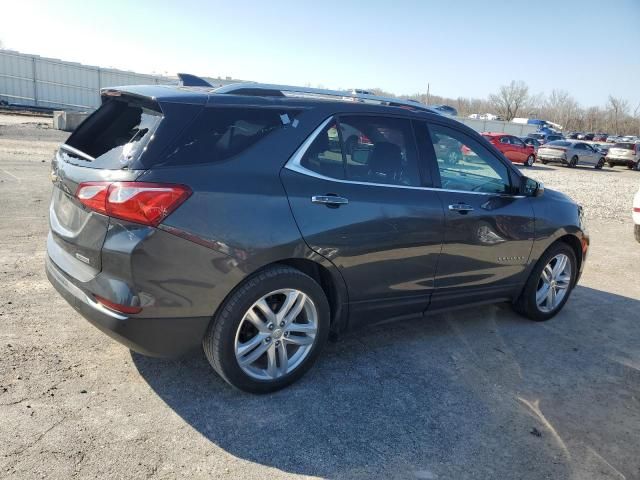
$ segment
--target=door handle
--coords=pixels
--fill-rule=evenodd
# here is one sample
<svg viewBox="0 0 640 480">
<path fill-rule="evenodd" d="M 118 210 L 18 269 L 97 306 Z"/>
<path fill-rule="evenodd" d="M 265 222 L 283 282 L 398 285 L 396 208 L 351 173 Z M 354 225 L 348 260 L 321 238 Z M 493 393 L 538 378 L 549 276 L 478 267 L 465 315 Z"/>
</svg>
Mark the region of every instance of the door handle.
<svg viewBox="0 0 640 480">
<path fill-rule="evenodd" d="M 469 212 L 474 210 L 474 208 L 470 205 L 462 203 L 457 203 L 459 204 L 452 204 L 448 206 L 449 210 L 451 211 L 455 211 L 461 214 L 465 214 Z"/>
<path fill-rule="evenodd" d="M 349 203 L 347 198 L 339 196 L 332 194 L 325 195 L 315 195 L 311 197 L 312 203 L 320 204 L 324 204 L 329 207 L 336 208 L 342 205 L 345 205 Z"/>
</svg>

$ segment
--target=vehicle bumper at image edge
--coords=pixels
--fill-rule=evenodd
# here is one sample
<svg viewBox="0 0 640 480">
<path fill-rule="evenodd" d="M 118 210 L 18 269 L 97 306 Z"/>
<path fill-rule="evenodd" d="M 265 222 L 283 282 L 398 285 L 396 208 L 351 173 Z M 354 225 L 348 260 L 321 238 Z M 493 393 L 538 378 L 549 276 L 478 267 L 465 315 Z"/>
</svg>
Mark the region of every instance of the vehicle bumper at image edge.
<svg viewBox="0 0 640 480">
<path fill-rule="evenodd" d="M 159 357 L 176 357 L 201 347 L 201 342 L 210 321 L 210 317 L 176 318 L 142 318 L 130 317 L 108 309 L 95 301 L 62 272 L 47 255 L 46 262 L 46 271 L 48 279 L 54 287 L 73 308 L 92 324 L 103 332 L 132 350 L 145 355 Z"/>
</svg>

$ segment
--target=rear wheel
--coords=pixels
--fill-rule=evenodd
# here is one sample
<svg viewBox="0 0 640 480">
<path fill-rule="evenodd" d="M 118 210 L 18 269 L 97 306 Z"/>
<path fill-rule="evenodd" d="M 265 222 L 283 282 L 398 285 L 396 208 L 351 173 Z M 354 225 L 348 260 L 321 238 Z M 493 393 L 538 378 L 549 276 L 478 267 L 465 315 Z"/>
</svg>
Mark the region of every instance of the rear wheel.
<svg viewBox="0 0 640 480">
<path fill-rule="evenodd" d="M 543 165 L 547 165 L 548 163 L 549 162 L 545 160 L 541 160 L 541 162 Z"/>
<path fill-rule="evenodd" d="M 514 305 L 515 310 L 524 316 L 536 321 L 545 321 L 556 315 L 562 308 L 568 299 L 573 288 L 577 273 L 577 261 L 573 249 L 568 245 L 562 242 L 557 242 L 550 247 L 541 257 L 536 264 L 520 296 Z"/>
<path fill-rule="evenodd" d="M 215 316 L 203 341 L 204 351 L 209 361 L 218 374 L 235 388 L 254 393 L 266 393 L 280 389 L 296 381 L 311 367 L 327 339 L 329 331 L 329 306 L 323 290 L 312 278 L 297 270 L 286 266 L 274 266 L 259 272 L 245 280 L 223 304 Z"/>
<path fill-rule="evenodd" d="M 526 161 L 525 162 L 525 166 L 529 167 L 533 166 L 535 159 L 534 155 L 529 155 Z"/>
<path fill-rule="evenodd" d="M 604 158 L 600 158 L 598 162 L 595 166 L 596 169 L 602 169 L 605 163 L 605 162 Z"/>
<path fill-rule="evenodd" d="M 610 168 L 614 168 L 615 164 L 613 162 L 609 162 L 608 164 Z"/>
<path fill-rule="evenodd" d="M 578 164 L 578 156 L 573 156 L 568 164 L 568 167 L 573 168 L 575 168 Z"/>
<path fill-rule="evenodd" d="M 640 226 L 639 224 L 635 224 L 637 225 L 634 225 L 634 232 L 636 241 L 640 242 Z"/>
</svg>

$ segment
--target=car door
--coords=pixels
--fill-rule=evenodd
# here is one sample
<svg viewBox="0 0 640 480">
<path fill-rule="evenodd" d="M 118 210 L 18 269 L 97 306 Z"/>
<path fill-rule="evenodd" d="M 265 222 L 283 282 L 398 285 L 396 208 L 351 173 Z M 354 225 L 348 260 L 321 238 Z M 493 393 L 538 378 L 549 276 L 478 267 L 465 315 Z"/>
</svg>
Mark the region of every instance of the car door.
<svg viewBox="0 0 640 480">
<path fill-rule="evenodd" d="M 421 315 L 428 304 L 433 290 L 436 268 L 444 236 L 444 211 L 438 192 L 426 187 L 431 186 L 430 171 L 420 169 L 411 121 L 406 118 L 374 115 L 350 115 L 329 119 L 300 147 L 281 172 L 281 178 L 287 193 L 293 214 L 305 241 L 312 250 L 330 260 L 340 271 L 348 287 L 350 319 L 352 323 L 370 323 L 403 315 Z M 347 152 L 344 141 L 355 136 L 355 144 L 351 141 Z"/>
<path fill-rule="evenodd" d="M 519 163 L 524 163 L 528 156 L 528 152 L 526 147 L 524 143 L 518 137 L 511 136 L 510 141 L 516 153 L 517 154 L 513 156 L 518 159 L 516 161 Z"/>
<path fill-rule="evenodd" d="M 600 153 L 591 145 L 589 144 L 585 144 L 586 149 L 585 162 L 582 162 L 588 164 L 592 166 L 596 165 L 598 162 L 600 157 Z"/>
<path fill-rule="evenodd" d="M 514 185 L 520 179 L 514 168 L 506 164 L 482 143 L 461 129 L 433 122 L 427 126 L 430 145 L 427 155 L 433 178 L 445 210 L 445 234 L 442 252 L 435 278 L 435 288 L 429 309 L 437 309 L 452 305 L 482 302 L 511 297 L 522 284 L 524 271 L 529 259 L 534 237 L 534 213 L 529 198 L 520 195 Z M 438 146 L 441 142 L 462 144 L 474 153 L 474 163 L 462 161 L 453 166 L 443 163 Z"/>
<path fill-rule="evenodd" d="M 577 155 L 579 164 L 589 164 L 590 160 L 589 151 L 587 147 L 587 144 L 583 143 L 577 143 L 574 147 L 574 155 Z"/>
<path fill-rule="evenodd" d="M 505 155 L 505 157 L 512 161 L 514 157 L 514 149 L 509 136 L 502 136 L 499 140 L 500 145 L 498 147 L 501 152 Z"/>
</svg>

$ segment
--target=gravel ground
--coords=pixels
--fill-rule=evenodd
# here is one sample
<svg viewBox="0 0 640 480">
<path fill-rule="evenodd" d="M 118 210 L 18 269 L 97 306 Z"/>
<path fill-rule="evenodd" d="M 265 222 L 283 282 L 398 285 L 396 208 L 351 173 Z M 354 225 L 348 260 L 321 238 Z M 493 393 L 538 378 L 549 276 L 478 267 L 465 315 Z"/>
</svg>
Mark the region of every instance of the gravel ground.
<svg viewBox="0 0 640 480">
<path fill-rule="evenodd" d="M 529 176 L 544 183 L 545 187 L 562 191 L 581 204 L 585 209 L 587 218 L 592 219 L 614 220 L 619 222 L 628 224 L 630 220 L 633 197 L 640 186 L 640 172 L 630 171 L 625 167 L 618 166 L 613 168 L 606 166 L 601 170 L 586 166 L 578 166 L 575 170 L 556 165 L 536 163 L 532 168 L 524 169 L 525 173 Z"/>
<path fill-rule="evenodd" d="M 0 427 L 0 478 L 51 478 L 266 478 L 531 479 L 640 479 L 640 281 L 640 246 L 634 241 L 629 215 L 631 198 L 640 181 L 640 173 L 620 169 L 600 172 L 541 166 L 527 170 L 531 176 L 570 194 L 588 208 L 592 243 L 587 270 L 564 310 L 552 322 L 536 323 L 519 318 L 507 306 L 497 305 L 435 316 L 428 320 L 389 324 L 347 336 L 328 347 L 315 367 L 298 385 L 269 396 L 253 396 L 233 391 L 211 371 L 202 354 L 176 361 L 152 359 L 133 354 L 95 329 L 72 310 L 48 284 L 43 269 L 50 183 L 48 177 L 52 151 L 67 135 L 36 124 L 9 123 L 0 115 Z"/>
</svg>

